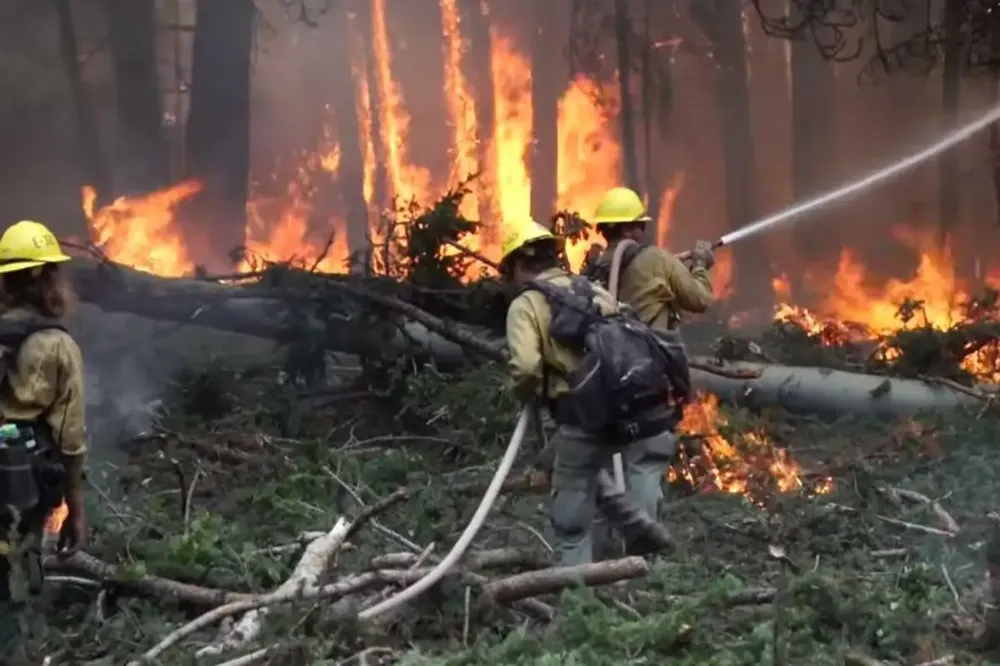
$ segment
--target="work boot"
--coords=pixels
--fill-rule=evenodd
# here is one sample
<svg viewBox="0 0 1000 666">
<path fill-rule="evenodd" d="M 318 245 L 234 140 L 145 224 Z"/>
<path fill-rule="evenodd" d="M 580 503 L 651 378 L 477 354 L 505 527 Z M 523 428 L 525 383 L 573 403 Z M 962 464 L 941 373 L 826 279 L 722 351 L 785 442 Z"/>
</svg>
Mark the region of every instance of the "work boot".
<svg viewBox="0 0 1000 666">
<path fill-rule="evenodd" d="M 674 542 L 668 530 L 661 524 L 651 522 L 644 526 L 646 528 L 627 541 L 625 545 L 625 556 L 646 556 L 656 554 L 662 554 L 672 551 L 675 546 Z"/>
</svg>

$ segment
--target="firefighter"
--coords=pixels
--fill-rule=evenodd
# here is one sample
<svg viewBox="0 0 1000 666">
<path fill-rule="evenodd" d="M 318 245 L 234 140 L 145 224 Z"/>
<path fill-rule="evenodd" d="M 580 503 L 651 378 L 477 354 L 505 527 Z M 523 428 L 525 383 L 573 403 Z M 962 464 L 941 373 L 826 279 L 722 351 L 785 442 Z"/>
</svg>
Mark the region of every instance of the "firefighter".
<svg viewBox="0 0 1000 666">
<path fill-rule="evenodd" d="M 554 341 L 550 333 L 552 310 L 545 295 L 537 290 L 525 289 L 513 300 L 507 313 L 506 332 L 510 357 L 509 368 L 518 398 L 526 404 L 545 404 L 559 426 L 550 444 L 554 458 L 552 465 L 550 516 L 557 543 L 556 547 L 563 566 L 592 562 L 594 549 L 592 528 L 598 507 L 620 530 L 632 553 L 648 553 L 670 547 L 669 535 L 627 495 L 615 494 L 599 484 L 599 473 L 609 467 L 613 453 L 622 452 L 626 458 L 635 457 L 654 441 L 665 437 L 671 445 L 674 439 L 670 432 L 624 445 L 608 441 L 584 431 L 560 417 L 559 402 L 569 391 L 568 376 L 581 365 L 581 355 Z M 561 268 L 559 243 L 550 231 L 533 221 L 509 227 L 502 243 L 501 270 L 505 278 L 521 287 L 534 280 L 562 287 L 570 285 L 570 276 Z M 616 303 L 605 290 L 595 285 L 599 306 L 606 314 L 615 311 Z"/>
<path fill-rule="evenodd" d="M 68 555 L 83 545 L 86 534 L 83 485 L 86 453 L 82 352 L 61 323 L 70 304 L 70 290 L 59 265 L 69 260 L 51 231 L 36 221 L 19 221 L 0 235 L 0 294 L 4 306 L 0 312 L 0 358 L 2 362 L 0 386 L 0 411 L 4 420 L 0 428 L 0 560 L 0 664 L 7 664 L 19 647 L 21 636 L 21 613 L 28 595 L 39 591 L 42 583 L 41 538 L 47 516 L 64 502 L 69 512 L 61 527 L 58 545 L 60 554 Z"/>
<path fill-rule="evenodd" d="M 610 270 L 613 256 L 620 243 L 627 240 L 633 241 L 622 253 L 617 296 L 620 301 L 629 304 L 643 322 L 664 335 L 675 336 L 680 344 L 677 328 L 681 312 L 700 313 L 706 311 L 713 301 L 712 288 L 708 272 L 715 263 L 711 242 L 698 241 L 691 252 L 687 265 L 670 252 L 645 242 L 648 223 L 652 222 L 639 195 L 629 188 L 618 187 L 607 190 L 592 220 L 607 243 L 606 248 L 587 271 L 588 277 L 606 285 L 610 282 Z M 632 464 L 639 468 L 629 472 L 637 485 L 636 495 L 649 503 L 641 507 L 652 516 L 658 517 L 663 496 L 662 484 L 676 451 L 676 441 L 661 448 L 651 448 Z"/>
</svg>

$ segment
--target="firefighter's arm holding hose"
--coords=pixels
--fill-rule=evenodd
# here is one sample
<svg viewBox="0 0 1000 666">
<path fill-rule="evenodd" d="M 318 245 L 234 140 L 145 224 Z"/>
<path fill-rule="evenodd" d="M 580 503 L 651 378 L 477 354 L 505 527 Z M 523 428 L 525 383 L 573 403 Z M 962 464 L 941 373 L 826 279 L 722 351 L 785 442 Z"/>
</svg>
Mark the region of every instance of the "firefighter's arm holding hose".
<svg viewBox="0 0 1000 666">
<path fill-rule="evenodd" d="M 705 312 L 713 302 L 713 290 L 708 271 L 715 263 L 714 254 L 710 243 L 698 240 L 693 250 L 685 254 L 683 259 L 666 251 L 659 252 L 661 259 L 659 265 L 660 278 L 665 280 L 669 289 L 675 296 L 674 302 L 680 309 L 695 313 Z"/>
<path fill-rule="evenodd" d="M 63 524 L 59 540 L 60 549 L 71 552 L 82 546 L 86 535 L 86 518 L 84 506 L 84 473 L 87 448 L 82 354 L 79 347 L 69 334 L 61 330 L 52 329 L 38 332 L 26 339 L 17 357 L 16 370 L 9 373 L 9 385 L 14 401 L 6 408 L 8 419 L 25 421 L 40 419 L 50 427 L 65 473 L 64 498 L 69 514 Z"/>
</svg>

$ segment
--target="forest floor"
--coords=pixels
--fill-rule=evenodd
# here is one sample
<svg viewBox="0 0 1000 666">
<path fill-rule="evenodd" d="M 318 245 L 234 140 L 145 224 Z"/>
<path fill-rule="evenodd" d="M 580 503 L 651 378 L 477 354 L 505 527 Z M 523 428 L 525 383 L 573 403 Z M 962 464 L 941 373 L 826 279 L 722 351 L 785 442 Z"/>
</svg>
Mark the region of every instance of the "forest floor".
<svg viewBox="0 0 1000 666">
<path fill-rule="evenodd" d="M 665 516 L 678 544 L 677 551 L 654 562 L 644 577 L 623 584 L 538 596 L 537 600 L 557 609 L 555 622 L 537 621 L 520 606 L 487 603 L 479 578 L 452 576 L 399 613 L 375 623 L 350 620 L 332 601 L 306 601 L 274 607 L 253 644 L 197 663 L 220 663 L 264 646 L 276 645 L 270 664 L 561 665 L 697 664 L 703 666 L 990 663 L 970 652 L 987 610 L 985 551 L 1000 490 L 998 421 L 973 414 L 899 423 L 827 422 L 730 413 L 726 437 L 753 465 L 737 464 L 734 470 L 756 469 L 745 493 L 711 491 L 681 483 L 672 485 Z M 302 534 L 325 531 L 405 487 L 407 495 L 375 516 L 336 555 L 322 578 L 333 582 L 372 567 L 375 559 L 394 552 L 401 580 L 409 566 L 432 564 L 446 553 L 467 523 L 513 429 L 517 408 L 505 395 L 497 368 L 483 367 L 455 378 L 422 371 L 387 393 L 305 391 L 280 382 L 278 368 L 215 363 L 179 376 L 156 434 L 129 443 L 129 462 L 111 491 L 92 492 L 90 555 L 120 565 L 118 585 L 98 589 L 55 578 L 29 613 L 29 664 L 121 664 L 142 654 L 172 631 L 206 609 L 130 591 L 128 583 L 152 574 L 209 588 L 264 593 L 282 584 L 303 554 Z M 544 490 L 504 493 L 472 550 L 515 549 L 522 555 L 481 574 L 492 580 L 551 562 Z M 194 652 L 218 638 L 217 625 L 186 637 L 150 663 L 194 664 Z M 801 488 L 781 492 L 772 476 L 759 471 L 778 468 L 772 446 L 785 449 L 806 480 Z M 529 443 L 518 468 L 525 469 L 535 445 Z M 387 594 L 375 589 L 362 602 Z"/>
</svg>

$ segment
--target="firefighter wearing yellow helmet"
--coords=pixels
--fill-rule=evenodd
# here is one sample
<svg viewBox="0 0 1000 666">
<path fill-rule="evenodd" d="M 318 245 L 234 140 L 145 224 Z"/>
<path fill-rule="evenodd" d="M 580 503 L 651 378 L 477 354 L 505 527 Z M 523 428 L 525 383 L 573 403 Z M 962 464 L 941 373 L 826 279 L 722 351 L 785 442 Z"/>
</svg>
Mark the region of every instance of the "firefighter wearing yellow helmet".
<svg viewBox="0 0 1000 666">
<path fill-rule="evenodd" d="M 676 328 L 681 312 L 705 312 L 713 301 L 712 288 L 708 272 L 715 262 L 711 244 L 702 240 L 696 243 L 687 265 L 667 250 L 646 242 L 647 225 L 652 221 L 638 193 L 626 187 L 615 187 L 606 192 L 591 221 L 607 242 L 607 247 L 587 269 L 586 276 L 607 286 L 611 284 L 611 268 L 616 251 L 620 256 L 616 298 L 632 307 L 642 321 L 682 349 L 683 343 Z M 642 456 L 632 461 L 632 476 L 637 479 L 637 496 L 649 502 L 642 509 L 658 516 L 662 497 L 662 482 L 676 452 L 676 441 L 665 444 L 662 448 L 651 447 Z"/>
<path fill-rule="evenodd" d="M 0 294 L 4 303 L 0 315 L 0 404 L 0 540 L 0 626 L 0 665 L 14 658 L 21 642 L 19 615 L 27 600 L 24 595 L 39 592 L 42 582 L 40 539 L 47 516 L 64 502 L 68 510 L 59 535 L 60 552 L 70 553 L 82 545 L 87 531 L 83 501 L 83 476 L 86 454 L 82 359 L 81 350 L 62 324 L 69 304 L 69 290 L 59 265 L 70 260 L 49 228 L 35 221 L 19 221 L 0 235 Z M 27 585 L 10 585 L 12 580 L 27 581 Z"/>
<path fill-rule="evenodd" d="M 711 243 L 699 240 L 690 254 L 689 267 L 668 251 L 646 242 L 647 225 L 652 221 L 639 195 L 629 188 L 617 187 L 607 191 L 592 220 L 600 234 L 606 239 L 608 246 L 596 262 L 591 276 L 606 284 L 610 281 L 609 271 L 615 250 L 623 243 L 630 245 L 623 253 L 619 278 L 619 300 L 630 304 L 644 322 L 659 330 L 673 329 L 683 311 L 698 313 L 705 312 L 712 302 L 712 287 L 708 273 L 715 261 Z"/>
<path fill-rule="evenodd" d="M 569 289 L 572 278 L 561 266 L 559 240 L 548 230 L 531 219 L 507 226 L 501 249 L 501 269 L 506 278 L 522 289 L 510 304 L 506 320 L 506 334 L 509 353 L 509 370 L 517 397 L 526 404 L 544 406 L 559 426 L 545 453 L 551 456 L 552 492 L 550 515 L 556 539 L 555 545 L 563 565 L 576 565 L 592 561 L 594 556 L 593 525 L 601 494 L 600 509 L 618 527 L 633 553 L 648 553 L 670 547 L 670 536 L 628 495 L 614 495 L 614 488 L 600 482 L 599 477 L 616 451 L 633 458 L 646 448 L 643 442 L 620 446 L 584 431 L 567 418 L 560 404 L 570 391 L 568 379 L 582 365 L 582 351 L 555 340 L 552 333 L 554 309 L 546 294 L 533 286 L 538 283 L 561 289 Z M 615 300 L 600 285 L 593 285 L 595 305 L 605 314 L 615 313 L 617 306 Z"/>
</svg>

